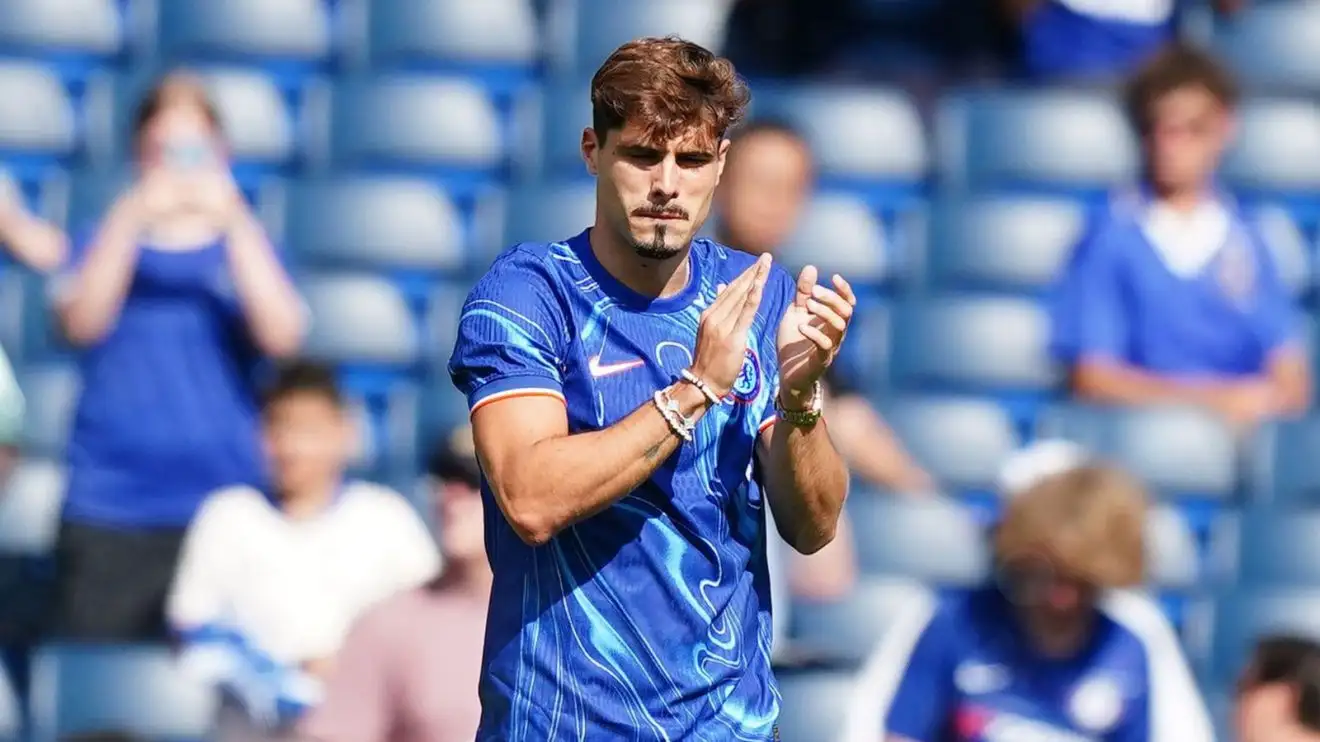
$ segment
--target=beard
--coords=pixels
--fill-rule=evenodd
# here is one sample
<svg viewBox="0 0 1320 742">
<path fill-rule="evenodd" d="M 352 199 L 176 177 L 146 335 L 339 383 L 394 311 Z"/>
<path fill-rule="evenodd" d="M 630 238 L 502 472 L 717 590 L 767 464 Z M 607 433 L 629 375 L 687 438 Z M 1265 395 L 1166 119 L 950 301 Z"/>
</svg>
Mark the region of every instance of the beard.
<svg viewBox="0 0 1320 742">
<path fill-rule="evenodd" d="M 653 234 L 650 240 L 644 241 L 635 239 L 631 240 L 631 245 L 635 253 L 640 257 L 650 260 L 665 260 L 676 256 L 683 250 L 683 245 L 671 246 L 666 241 L 667 227 L 662 224 L 656 224 L 653 229 Z"/>
</svg>

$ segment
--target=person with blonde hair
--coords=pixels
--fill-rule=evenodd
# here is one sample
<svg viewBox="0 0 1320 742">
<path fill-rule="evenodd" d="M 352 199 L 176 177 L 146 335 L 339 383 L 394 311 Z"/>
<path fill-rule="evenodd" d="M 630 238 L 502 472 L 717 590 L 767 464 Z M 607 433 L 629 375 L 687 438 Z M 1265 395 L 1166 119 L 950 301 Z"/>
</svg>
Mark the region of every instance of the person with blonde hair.
<svg viewBox="0 0 1320 742">
<path fill-rule="evenodd" d="M 1147 500 L 1144 488 L 1120 469 L 1086 460 L 1079 451 L 1055 445 L 1031 461 L 1018 460 L 1005 467 L 1006 481 L 1019 488 L 1006 503 L 1004 516 L 991 535 L 994 558 L 993 579 L 982 587 L 917 604 L 888 632 L 865 666 L 844 730 L 847 742 L 1006 742 L 1031 739 L 1124 742 L 1207 742 L 1214 739 L 1212 727 L 1173 632 L 1153 602 L 1138 591 L 1146 575 L 1144 534 Z"/>
</svg>

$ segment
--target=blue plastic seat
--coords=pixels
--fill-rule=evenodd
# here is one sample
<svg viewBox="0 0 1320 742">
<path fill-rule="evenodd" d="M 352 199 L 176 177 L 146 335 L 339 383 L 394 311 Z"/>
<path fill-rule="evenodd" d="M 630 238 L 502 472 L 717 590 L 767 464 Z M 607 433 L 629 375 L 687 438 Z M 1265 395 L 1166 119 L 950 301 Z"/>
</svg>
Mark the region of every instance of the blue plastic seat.
<svg viewBox="0 0 1320 742">
<path fill-rule="evenodd" d="M 992 400 L 972 397 L 921 397 L 898 397 L 883 408 L 883 418 L 913 457 L 943 485 L 954 488 L 987 491 L 994 488 L 1002 463 L 1018 448 L 1019 442 L 1012 421 L 1006 411 Z"/>
<path fill-rule="evenodd" d="M 115 199 L 131 182 L 131 175 L 125 170 L 104 171 L 95 170 L 76 173 L 71 180 L 70 191 L 64 221 L 73 240 L 90 238 L 90 231 L 96 228 Z"/>
<path fill-rule="evenodd" d="M 1167 505 L 1153 507 L 1148 513 L 1145 532 L 1148 582 L 1158 589 L 1164 590 L 1187 591 L 1197 586 L 1201 578 L 1200 560 L 1195 535 L 1177 510 Z"/>
<path fill-rule="evenodd" d="M 894 89 L 815 86 L 757 94 L 754 103 L 755 115 L 787 120 L 807 138 L 822 177 L 850 182 L 897 183 L 917 184 L 925 180 L 929 167 L 928 149 L 920 115 L 907 94 Z"/>
<path fill-rule="evenodd" d="M 259 72 L 235 69 L 216 69 L 205 72 L 202 77 L 211 98 L 220 113 L 227 143 L 235 159 L 244 162 L 272 165 L 287 165 L 296 155 L 296 123 L 286 101 L 272 79 Z"/>
<path fill-rule="evenodd" d="M 207 0 L 170 0 L 159 4 L 159 47 L 167 59 L 189 61 L 225 61 L 288 60 L 321 61 L 330 57 L 333 42 L 331 20 L 324 0 L 228 0 L 218 3 Z"/>
<path fill-rule="evenodd" d="M 0 265 L 0 348 L 7 356 L 11 364 L 18 364 L 24 359 L 26 352 L 24 316 L 26 312 L 23 275 L 17 269 L 10 266 Z"/>
<path fill-rule="evenodd" d="M 24 368 L 20 373 L 19 380 L 26 399 L 26 412 L 24 420 L 23 446 L 26 454 L 58 458 L 64 455 L 74 413 L 81 390 L 81 377 L 75 367 L 64 365 L 42 365 Z"/>
<path fill-rule="evenodd" d="M 1137 173 L 1138 155 L 1124 116 L 1112 97 L 1104 94 L 1062 90 L 969 93 L 951 98 L 943 103 L 938 126 L 940 169 L 950 184 L 979 188 L 1001 187 L 1018 188 L 1098 189 L 1133 180 Z"/>
<path fill-rule="evenodd" d="M 565 240 L 578 234 L 595 222 L 595 187 L 589 183 L 537 183 L 515 188 L 491 200 L 486 216 L 493 222 L 485 226 L 484 232 L 499 235 L 497 239 L 488 239 L 480 247 L 485 265 L 506 248 L 521 242 L 541 242 Z"/>
<path fill-rule="evenodd" d="M 1047 411 L 1041 422 L 1041 435 L 1075 441 L 1094 453 L 1126 468 L 1155 489 L 1168 494 L 1226 500 L 1235 493 L 1238 485 L 1237 444 L 1234 434 L 1221 420 L 1199 409 L 1176 407 L 1110 408 L 1064 404 Z"/>
<path fill-rule="evenodd" d="M 503 165 L 505 152 L 500 115 L 487 92 L 472 81 L 458 78 L 410 76 L 381 76 L 369 79 L 356 79 L 341 84 L 334 92 L 332 131 L 332 153 L 335 164 L 344 168 L 413 169 L 449 171 L 456 177 L 464 174 L 490 177 Z"/>
<path fill-rule="evenodd" d="M 442 65 L 477 66 L 497 65 L 530 66 L 535 63 L 538 52 L 538 31 L 536 18 L 530 3 L 525 0 L 393 0 L 369 4 L 369 53 L 374 66 L 381 67 L 437 64 Z"/>
<path fill-rule="evenodd" d="M 985 534 L 969 509 L 955 501 L 939 498 L 919 499 L 858 493 L 847 502 L 855 533 L 859 534 L 856 545 L 859 564 L 865 574 L 908 577 L 925 582 L 946 585 L 977 585 L 988 576 L 989 557 Z"/>
<path fill-rule="evenodd" d="M 1249 588 L 1229 592 L 1215 601 L 1214 626 L 1208 677 L 1210 683 L 1229 685 L 1236 682 L 1256 641 L 1269 635 L 1289 635 L 1320 641 L 1320 591 L 1314 589 Z"/>
<path fill-rule="evenodd" d="M 0 5 L 0 50 L 29 54 L 46 55 L 71 53 L 107 57 L 117 54 L 122 46 L 123 20 L 114 0 L 8 0 Z"/>
<path fill-rule="evenodd" d="M 337 178 L 301 181 L 291 185 L 287 194 L 285 217 L 285 241 L 304 264 L 363 267 L 367 266 L 432 271 L 460 270 L 465 263 L 463 226 L 457 208 L 441 189 L 429 181 L 407 178 Z"/>
<path fill-rule="evenodd" d="M 1243 585 L 1320 588 L 1320 514 L 1306 511 L 1282 511 L 1266 508 L 1250 508 L 1235 519 L 1236 533 L 1229 539 L 1236 547 L 1237 581 Z M 1216 558 L 1225 562 L 1233 561 L 1231 553 L 1220 552 Z"/>
<path fill-rule="evenodd" d="M 21 735 L 23 728 L 23 719 L 21 705 L 8 674 L 3 665 L 0 663 L 0 741 L 9 742 L 16 742 L 21 739 Z"/>
<path fill-rule="evenodd" d="M 1320 63 L 1314 52 L 1320 44 L 1320 9 L 1306 0 L 1283 0 L 1274 2 L 1253 4 L 1222 26 L 1215 45 L 1245 82 L 1255 87 L 1320 90 Z"/>
<path fill-rule="evenodd" d="M 833 742 L 844 717 L 854 680 L 851 674 L 844 672 L 814 671 L 797 673 L 777 673 L 782 702 L 778 726 L 780 738 L 797 742 Z"/>
<path fill-rule="evenodd" d="M 843 600 L 821 603 L 806 601 L 795 601 L 791 614 L 792 625 L 790 629 L 796 645 L 835 659 L 860 663 L 898 618 L 916 602 L 936 600 L 934 593 L 919 581 L 901 576 L 863 578 Z"/>
<path fill-rule="evenodd" d="M 441 369 L 447 363 L 455 345 L 460 317 L 469 287 L 457 283 L 437 285 L 428 298 L 426 320 L 427 351 L 432 354 L 432 364 Z"/>
<path fill-rule="evenodd" d="M 534 93 L 524 109 L 527 116 L 539 116 L 539 121 L 528 122 L 527 128 L 540 130 L 540 152 L 527 154 L 529 160 L 533 154 L 539 155 L 541 173 L 546 179 L 587 178 L 588 174 L 583 163 L 580 146 L 583 129 L 592 126 L 592 111 L 589 81 L 573 79 L 566 81 L 552 81 Z"/>
<path fill-rule="evenodd" d="M 301 281 L 302 294 L 310 309 L 313 320 L 306 346 L 309 355 L 332 362 L 395 365 L 408 365 L 417 359 L 419 339 L 409 307 L 399 290 L 386 279 L 369 275 L 344 273 L 312 276 Z"/>
<path fill-rule="evenodd" d="M 894 321 L 894 360 L 896 380 L 903 385 L 918 387 L 950 387 L 960 389 L 1045 391 L 1057 386 L 1060 374 L 1048 352 L 1049 320 L 1042 308 L 1032 300 L 991 296 L 950 294 L 909 302 L 899 308 Z"/>
<path fill-rule="evenodd" d="M 165 648 L 122 646 L 74 646 L 52 645 L 39 648 L 34 655 L 30 705 L 35 742 L 54 742 L 63 735 L 115 731 L 156 739 L 199 740 L 205 737 L 214 715 L 214 694 L 180 672 L 172 655 Z"/>
<path fill-rule="evenodd" d="M 946 201 L 937 207 L 930 221 L 930 237 L 926 266 L 931 284 L 939 289 L 980 289 L 1039 290 L 1051 284 L 1082 234 L 1086 220 L 1085 209 L 1074 200 L 1034 197 L 984 196 Z"/>
<path fill-rule="evenodd" d="M 20 461 L 0 496 L 0 553 L 12 556 L 38 557 L 48 555 L 53 549 L 65 492 L 65 472 L 62 466 L 52 460 L 32 458 Z"/>
<path fill-rule="evenodd" d="M 1270 192 L 1313 192 L 1320 189 L 1320 173 L 1312 164 L 1320 159 L 1320 106 L 1310 101 L 1296 99 L 1292 100 L 1253 100 L 1242 105 L 1238 113 L 1240 125 L 1238 137 L 1223 166 L 1224 175 L 1232 183 L 1242 187 Z"/>
<path fill-rule="evenodd" d="M 568 70 L 590 75 L 621 44 L 642 37 L 653 37 L 674 34 L 712 50 L 718 50 L 723 36 L 724 23 L 727 10 L 723 5 L 702 0 L 649 0 L 644 3 L 622 3 L 615 0 L 575 0 L 576 43 L 564 43 L 553 51 L 557 64 L 565 65 Z"/>
<path fill-rule="evenodd" d="M 445 369 L 441 367 L 424 385 L 420 393 L 417 447 L 423 458 L 428 457 L 447 433 L 456 427 L 467 422 L 468 410 L 466 399 L 453 385 Z"/>
<path fill-rule="evenodd" d="M 894 273 L 883 226 L 875 214 L 862 199 L 840 193 L 824 193 L 816 196 L 806 209 L 793 234 L 776 256 L 794 268 L 809 264 L 815 264 L 827 283 L 831 274 L 836 272 L 859 284 L 879 284 Z"/>
<path fill-rule="evenodd" d="M 1253 458 L 1257 465 L 1253 470 L 1252 493 L 1255 498 L 1285 507 L 1313 507 L 1320 504 L 1320 468 L 1315 466 L 1316 451 L 1320 451 L 1320 417 L 1312 416 L 1303 419 L 1279 422 L 1264 430 L 1259 439 L 1259 449 Z"/>
<path fill-rule="evenodd" d="M 73 105 L 62 83 L 49 67 L 36 62 L 10 61 L 0 62 L 0 150 L 7 154 L 54 158 L 72 155 L 78 146 L 76 116 Z M 15 163 L 10 167 L 21 180 L 24 174 L 17 171 L 21 163 Z"/>
</svg>

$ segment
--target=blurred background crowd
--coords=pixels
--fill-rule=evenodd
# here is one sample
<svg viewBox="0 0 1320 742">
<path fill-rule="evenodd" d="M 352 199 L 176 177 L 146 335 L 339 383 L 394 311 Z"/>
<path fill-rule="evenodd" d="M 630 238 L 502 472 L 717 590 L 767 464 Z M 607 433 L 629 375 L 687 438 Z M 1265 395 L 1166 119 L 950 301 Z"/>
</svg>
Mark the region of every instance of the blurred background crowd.
<svg viewBox="0 0 1320 742">
<path fill-rule="evenodd" d="M 1320 417 L 1311 417 L 1316 254 L 1320 240 L 1320 2 L 1303 0 L 0 0 L 0 557 L 0 740 L 128 734 L 150 739 L 199 738 L 217 719 L 211 682 L 240 716 L 302 720 L 295 734 L 327 740 L 385 740 L 406 717 L 412 739 L 470 739 L 487 584 L 477 472 L 463 402 L 444 372 L 463 296 L 498 252 L 517 241 L 567 238 L 594 221 L 594 188 L 578 156 L 591 72 L 622 41 L 673 32 L 730 56 L 753 87 L 752 121 L 737 132 L 708 233 L 736 247 L 844 274 L 862 294 L 849 344 L 828 381 L 830 430 L 856 474 L 843 530 L 827 550 L 802 558 L 772 544 L 786 741 L 835 739 L 860 668 L 903 606 L 942 590 L 983 584 L 993 565 L 985 529 L 996 520 L 1022 451 L 1070 445 L 1134 474 L 1151 494 L 1145 523 L 1146 583 L 1174 630 L 1223 735 L 1252 647 L 1295 664 L 1320 636 L 1320 471 L 1307 464 L 1320 442 Z M 1300 673 L 1263 671 L 1258 655 L 1253 683 L 1295 689 Z M 268 502 L 253 487 L 267 462 L 286 499 Z"/>
</svg>

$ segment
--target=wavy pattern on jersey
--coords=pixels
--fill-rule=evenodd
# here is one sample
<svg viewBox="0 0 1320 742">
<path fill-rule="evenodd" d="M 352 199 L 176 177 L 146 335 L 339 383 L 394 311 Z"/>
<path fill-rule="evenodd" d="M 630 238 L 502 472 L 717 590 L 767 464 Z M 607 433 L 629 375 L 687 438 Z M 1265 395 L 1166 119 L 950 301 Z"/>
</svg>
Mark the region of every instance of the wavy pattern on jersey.
<svg viewBox="0 0 1320 742">
<path fill-rule="evenodd" d="M 490 679 L 508 699 L 507 717 L 500 728 L 482 731 L 510 739 L 770 740 L 780 701 L 770 675 L 770 620 L 757 594 L 764 592 L 764 516 L 761 490 L 752 480 L 751 456 L 760 422 L 777 381 L 772 347 L 762 348 L 767 320 L 757 316 L 748 346 L 763 359 L 760 396 L 748 404 L 723 404 L 709 411 L 695 430 L 694 443 L 656 474 L 668 487 L 648 482 L 600 516 L 628 547 L 603 539 L 601 522 L 569 528 L 541 549 L 528 549 L 531 563 L 521 577 L 521 629 L 509 639 L 518 658 L 514 678 Z M 568 244 L 548 245 L 548 269 L 557 272 L 560 285 L 573 287 L 590 306 L 571 325 L 586 357 L 608 352 L 611 336 L 628 320 L 627 311 L 599 287 Z M 490 318 L 506 343 L 558 367 L 560 359 L 548 357 L 543 348 L 554 345 L 547 330 L 508 302 L 470 301 L 460 322 L 472 315 Z M 691 354 L 702 309 L 714 296 L 715 281 L 728 282 L 733 266 L 721 266 L 730 254 L 710 244 L 698 299 L 684 310 L 651 318 L 670 325 L 664 344 Z M 605 426 L 612 411 L 602 391 L 592 391 L 591 414 L 597 426 Z M 679 491 L 694 512 L 677 513 L 671 499 Z"/>
</svg>

